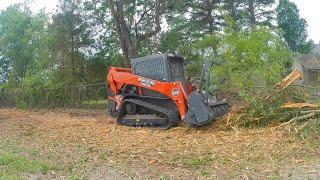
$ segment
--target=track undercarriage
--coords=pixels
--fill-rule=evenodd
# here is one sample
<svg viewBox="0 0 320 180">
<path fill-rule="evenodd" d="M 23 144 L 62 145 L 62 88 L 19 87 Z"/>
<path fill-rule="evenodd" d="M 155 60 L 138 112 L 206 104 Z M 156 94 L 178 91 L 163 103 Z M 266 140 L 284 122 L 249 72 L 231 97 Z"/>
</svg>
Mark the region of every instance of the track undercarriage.
<svg viewBox="0 0 320 180">
<path fill-rule="evenodd" d="M 118 113 L 112 112 L 112 116 L 117 117 L 117 123 L 120 125 L 135 127 L 145 127 L 163 129 L 168 129 L 178 125 L 180 118 L 178 111 L 174 107 L 170 101 L 160 101 L 160 103 L 155 100 L 145 99 L 124 99 L 119 110 Z M 229 106 L 227 102 L 219 102 L 209 105 L 210 106 L 201 103 L 203 106 L 196 104 L 189 104 L 190 109 L 187 114 L 186 123 L 192 127 L 203 125 L 208 123 L 215 119 L 224 115 L 228 112 Z"/>
<path fill-rule="evenodd" d="M 120 108 L 117 120 L 118 124 L 127 126 L 140 127 L 147 127 L 163 129 L 168 129 L 172 127 L 177 125 L 179 120 L 179 116 L 177 111 L 170 108 L 170 106 L 165 107 L 168 103 L 164 103 L 161 105 L 157 105 L 158 103 L 151 102 L 152 100 L 146 101 L 148 100 L 132 99 L 127 99 L 123 101 L 123 102 Z"/>
</svg>

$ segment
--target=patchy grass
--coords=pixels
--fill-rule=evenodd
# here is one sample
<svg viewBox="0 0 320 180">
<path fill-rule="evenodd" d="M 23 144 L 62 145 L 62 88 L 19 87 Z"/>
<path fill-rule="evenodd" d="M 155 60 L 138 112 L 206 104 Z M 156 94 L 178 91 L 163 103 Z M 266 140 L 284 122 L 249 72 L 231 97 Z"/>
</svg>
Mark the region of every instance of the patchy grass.
<svg viewBox="0 0 320 180">
<path fill-rule="evenodd" d="M 0 153 L 0 165 L 2 170 L 3 168 L 2 174 L 7 174 L 17 176 L 21 175 L 23 173 L 33 173 L 31 174 L 37 173 L 41 173 L 46 174 L 52 167 L 49 165 L 43 162 L 34 160 L 31 160 L 27 158 L 12 154 L 4 153 Z"/>
<path fill-rule="evenodd" d="M 159 180 L 168 180 L 170 179 L 166 176 L 162 175 L 159 177 Z"/>
<path fill-rule="evenodd" d="M 185 163 L 186 166 L 194 168 L 202 168 L 202 167 L 211 165 L 212 161 L 213 161 L 212 157 L 208 156 L 203 156 L 197 157 L 199 156 L 196 156 L 192 157 L 186 158 Z"/>
<path fill-rule="evenodd" d="M 4 141 L 0 142 L 0 179 L 19 179 L 26 174 L 30 174 L 34 175 L 39 174 L 47 174 L 49 171 L 54 169 L 55 168 L 51 165 L 45 162 L 38 160 L 33 159 L 32 157 L 37 155 L 36 152 L 30 149 L 25 150 L 18 146 L 14 143 L 9 141 Z"/>
<path fill-rule="evenodd" d="M 299 131 L 299 136 L 304 139 L 312 137 L 310 138 L 313 138 L 318 139 L 320 134 L 320 120 L 318 119 L 313 119 L 308 121 L 307 121 L 303 123 L 302 124 L 298 129 Z"/>
<path fill-rule="evenodd" d="M 112 155 L 112 151 L 108 150 L 105 150 L 105 151 L 99 154 L 99 159 L 104 160 L 108 160 L 108 157 L 109 159 Z"/>
</svg>

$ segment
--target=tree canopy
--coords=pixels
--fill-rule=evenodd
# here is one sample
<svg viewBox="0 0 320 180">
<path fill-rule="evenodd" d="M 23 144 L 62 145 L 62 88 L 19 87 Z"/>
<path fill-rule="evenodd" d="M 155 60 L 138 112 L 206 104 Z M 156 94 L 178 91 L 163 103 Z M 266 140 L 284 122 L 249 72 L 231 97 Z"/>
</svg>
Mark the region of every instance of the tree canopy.
<svg viewBox="0 0 320 180">
<path fill-rule="evenodd" d="M 300 17 L 298 8 L 297 7 L 294 3 L 289 1 L 290 0 L 280 0 L 279 4 L 276 10 L 277 12 L 277 20 L 279 28 L 282 30 L 282 34 L 291 49 L 296 52 L 307 53 L 311 51 L 312 49 L 312 45 L 313 45 L 312 41 L 307 42 L 306 43 L 308 34 L 307 33 L 307 23 L 305 19 Z"/>
</svg>

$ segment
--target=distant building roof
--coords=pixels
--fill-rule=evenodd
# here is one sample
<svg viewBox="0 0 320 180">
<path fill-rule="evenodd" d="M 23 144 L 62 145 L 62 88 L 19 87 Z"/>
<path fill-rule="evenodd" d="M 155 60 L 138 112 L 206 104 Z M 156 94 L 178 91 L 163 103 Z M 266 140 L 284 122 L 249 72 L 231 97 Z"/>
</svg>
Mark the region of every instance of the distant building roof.
<svg viewBox="0 0 320 180">
<path fill-rule="evenodd" d="M 318 44 L 316 44 L 314 49 L 313 52 L 315 54 L 320 55 L 320 43 Z"/>
<path fill-rule="evenodd" d="M 320 70 L 320 60 L 319 60 L 314 56 L 316 55 L 309 54 L 305 54 L 307 55 L 302 55 L 299 59 L 301 63 L 301 65 L 305 68 L 315 70 Z"/>
</svg>

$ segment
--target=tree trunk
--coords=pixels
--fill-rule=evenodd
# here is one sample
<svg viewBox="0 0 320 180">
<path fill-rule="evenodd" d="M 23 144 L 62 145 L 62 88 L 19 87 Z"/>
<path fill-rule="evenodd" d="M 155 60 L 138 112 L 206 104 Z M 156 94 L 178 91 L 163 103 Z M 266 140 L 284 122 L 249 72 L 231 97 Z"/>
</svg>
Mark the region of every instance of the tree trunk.
<svg viewBox="0 0 320 180">
<path fill-rule="evenodd" d="M 69 20 L 69 32 L 70 40 L 69 53 L 71 69 L 71 80 L 70 84 L 72 88 L 71 89 L 71 96 L 72 106 L 75 107 L 76 105 L 75 98 L 75 94 L 74 87 L 76 83 L 76 77 L 75 58 L 75 53 L 76 55 L 75 48 L 75 41 L 74 26 L 75 28 L 74 19 L 74 10 L 72 6 L 71 12 L 71 16 Z"/>
<path fill-rule="evenodd" d="M 71 94 L 72 101 L 72 105 L 74 108 L 76 104 L 75 101 L 75 93 L 73 88 L 75 85 L 75 77 L 76 79 L 75 74 L 76 74 L 75 69 L 75 54 L 74 45 L 75 41 L 74 43 L 74 38 L 73 33 L 71 33 L 71 48 L 70 52 L 71 68 L 71 87 L 72 85 Z M 70 31 L 72 32 L 72 30 Z"/>
<path fill-rule="evenodd" d="M 237 17 L 236 10 L 237 7 L 235 6 L 237 6 L 235 2 L 233 1 L 235 0 L 229 0 L 228 2 L 230 11 L 230 15 L 233 21 L 233 27 L 231 27 L 235 30 L 233 31 L 238 31 L 239 29 L 238 24 L 237 24 L 239 19 L 241 18 Z"/>
<path fill-rule="evenodd" d="M 249 6 L 250 21 L 251 25 L 252 26 L 256 25 L 255 8 L 254 10 L 254 0 L 248 0 Z"/>
<path fill-rule="evenodd" d="M 117 7 L 115 10 L 114 4 L 115 3 L 111 0 L 108 1 L 110 7 L 111 13 L 114 19 L 116 30 L 121 48 L 123 55 L 124 64 L 123 62 L 124 67 L 130 67 L 130 59 L 129 54 L 130 54 L 128 45 L 128 41 L 130 40 L 126 39 L 131 36 L 127 34 L 124 34 L 123 29 L 124 24 L 123 23 L 121 16 L 123 17 L 123 15 L 121 1 L 119 2 L 115 2 Z"/>
<path fill-rule="evenodd" d="M 130 24 L 132 23 L 127 23 L 125 18 L 124 15 L 125 13 L 123 9 L 124 7 L 124 0 L 108 0 L 109 7 L 111 11 L 111 14 L 113 18 L 115 23 L 116 31 L 123 55 L 124 61 L 124 67 L 130 67 L 130 58 L 137 58 L 139 54 L 139 48 L 140 42 L 141 42 L 155 35 L 161 31 L 161 16 L 164 12 L 165 8 L 163 1 L 155 1 L 155 13 L 154 17 L 155 25 L 156 25 L 155 29 L 150 31 L 143 34 L 141 34 L 137 33 L 135 36 L 131 34 L 132 30 Z M 138 32 L 137 28 L 134 32 Z M 143 16 L 140 19 L 142 20 Z"/>
<path fill-rule="evenodd" d="M 206 19 L 209 26 L 209 32 L 211 35 L 214 31 L 214 20 L 212 16 L 212 12 L 213 8 L 212 9 L 212 4 L 211 0 L 205 0 L 203 1 L 204 3 L 204 7 L 207 12 L 206 15 Z"/>
</svg>

